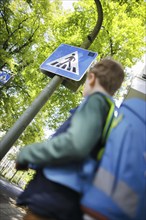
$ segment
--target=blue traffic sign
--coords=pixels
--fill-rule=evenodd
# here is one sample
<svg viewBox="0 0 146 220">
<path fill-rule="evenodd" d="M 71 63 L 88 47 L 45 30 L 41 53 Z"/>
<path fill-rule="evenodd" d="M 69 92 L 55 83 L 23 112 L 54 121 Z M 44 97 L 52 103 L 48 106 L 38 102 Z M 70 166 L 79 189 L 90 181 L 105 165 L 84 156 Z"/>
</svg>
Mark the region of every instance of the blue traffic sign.
<svg viewBox="0 0 146 220">
<path fill-rule="evenodd" d="M 81 80 L 81 79 L 85 74 L 87 70 L 91 65 L 97 56 L 97 53 L 81 48 L 65 44 L 61 44 L 45 61 L 41 64 L 40 68 L 42 72 L 47 71 L 64 77 L 70 79 L 77 81 Z"/>
<path fill-rule="evenodd" d="M 0 71 L 0 83 L 5 84 L 10 80 L 11 76 L 10 74 L 9 74 L 5 71 Z"/>
</svg>

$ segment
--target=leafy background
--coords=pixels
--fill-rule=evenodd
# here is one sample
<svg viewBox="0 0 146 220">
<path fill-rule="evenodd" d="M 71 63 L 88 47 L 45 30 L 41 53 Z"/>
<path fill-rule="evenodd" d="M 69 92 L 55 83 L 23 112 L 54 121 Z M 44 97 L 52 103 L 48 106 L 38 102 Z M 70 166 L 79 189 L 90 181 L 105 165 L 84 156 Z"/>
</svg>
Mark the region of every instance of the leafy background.
<svg viewBox="0 0 146 220">
<path fill-rule="evenodd" d="M 40 72 L 39 65 L 62 43 L 64 43 L 76 46 L 80 46 L 87 36 L 92 30 L 95 24 L 97 18 L 97 14 L 95 4 L 93 0 L 88 0 L 88 5 L 86 0 L 80 0 L 73 4 L 74 10 L 64 10 L 61 0 L 37 0 L 0 0 L 0 70 L 5 69 L 9 71 L 13 77 L 10 83 L 0 88 L 0 114 L 1 118 L 0 125 L 0 136 L 2 137 L 21 115 L 49 82 L 50 80 L 47 76 Z M 120 99 L 124 96 L 131 81 L 131 72 L 126 70 L 133 66 L 137 61 L 141 60 L 144 53 L 144 48 L 145 44 L 144 40 L 145 32 L 145 4 L 143 0 L 101 0 L 104 16 L 102 27 L 96 39 L 89 49 L 98 52 L 98 60 L 104 57 L 112 57 L 122 63 L 125 69 L 126 77 L 122 87 L 115 97 L 116 100 Z M 15 144 L 21 146 L 44 139 L 47 135 L 47 129 L 52 130 L 58 127 L 61 122 L 68 116 L 69 109 L 74 107 L 79 104 L 82 99 L 82 87 L 75 93 L 67 89 L 63 86 L 60 86 L 22 134 Z"/>
</svg>

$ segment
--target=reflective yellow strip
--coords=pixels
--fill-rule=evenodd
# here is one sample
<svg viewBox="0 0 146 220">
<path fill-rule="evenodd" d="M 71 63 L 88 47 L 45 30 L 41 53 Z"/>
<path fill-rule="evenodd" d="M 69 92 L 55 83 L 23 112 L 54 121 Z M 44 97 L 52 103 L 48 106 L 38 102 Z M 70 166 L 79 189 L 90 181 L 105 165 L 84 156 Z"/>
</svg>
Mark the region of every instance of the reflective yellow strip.
<svg viewBox="0 0 146 220">
<path fill-rule="evenodd" d="M 138 194 L 131 189 L 124 181 L 119 180 L 117 181 L 114 175 L 113 175 L 108 171 L 105 169 L 101 167 L 97 173 L 97 174 L 94 180 L 94 186 L 101 190 L 102 191 L 107 195 L 110 196 L 113 201 L 130 217 L 134 218 L 136 214 L 138 203 L 138 198 L 139 200 Z"/>
<path fill-rule="evenodd" d="M 110 130 L 114 128 L 120 123 L 123 118 L 123 115 L 122 114 L 117 117 L 115 118 L 114 119 L 111 125 Z"/>
<path fill-rule="evenodd" d="M 110 123 L 113 118 L 114 112 L 115 107 L 113 103 L 110 99 L 106 97 L 106 99 L 110 106 L 111 106 L 107 117 L 103 132 L 103 138 L 107 138 L 107 132 L 109 128 Z"/>
<path fill-rule="evenodd" d="M 102 157 L 105 149 L 104 148 L 103 146 L 98 153 L 97 158 L 98 161 L 101 160 Z"/>
<path fill-rule="evenodd" d="M 113 103 L 110 99 L 106 97 L 106 99 L 110 106 L 110 108 L 105 124 L 103 131 L 102 138 L 103 145 L 106 144 L 103 142 L 105 142 L 109 134 L 111 124 L 112 124 L 113 117 L 114 115 L 114 111 L 115 107 Z M 97 160 L 101 160 L 102 156 L 104 152 L 104 147 L 105 147 L 104 145 L 99 152 L 97 156 Z"/>
<path fill-rule="evenodd" d="M 123 115 L 119 115 L 116 119 L 115 117 L 111 123 L 111 126 L 109 128 L 106 139 L 107 139 L 112 129 L 116 127 L 121 121 L 123 117 Z M 98 161 L 101 160 L 102 157 L 104 152 L 105 147 L 104 149 L 105 146 L 103 146 L 99 152 L 97 156 L 97 159 Z"/>
</svg>

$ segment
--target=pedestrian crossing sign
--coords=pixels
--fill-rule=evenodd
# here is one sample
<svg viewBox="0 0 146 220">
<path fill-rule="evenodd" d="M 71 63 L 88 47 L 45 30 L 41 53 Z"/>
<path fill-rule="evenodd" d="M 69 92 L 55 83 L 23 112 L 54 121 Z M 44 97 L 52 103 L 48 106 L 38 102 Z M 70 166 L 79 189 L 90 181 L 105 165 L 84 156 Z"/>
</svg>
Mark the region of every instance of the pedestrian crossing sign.
<svg viewBox="0 0 146 220">
<path fill-rule="evenodd" d="M 77 81 L 80 81 L 85 74 L 87 70 L 91 65 L 97 56 L 97 53 L 81 48 L 65 44 L 61 44 L 46 60 L 42 63 L 40 67 L 41 71 L 49 76 L 49 72 L 51 75 L 51 73 L 65 77 L 65 78 Z"/>
<path fill-rule="evenodd" d="M 9 74 L 5 71 L 0 71 L 0 82 L 1 84 L 5 84 L 9 81 L 11 77 L 10 74 Z"/>
</svg>

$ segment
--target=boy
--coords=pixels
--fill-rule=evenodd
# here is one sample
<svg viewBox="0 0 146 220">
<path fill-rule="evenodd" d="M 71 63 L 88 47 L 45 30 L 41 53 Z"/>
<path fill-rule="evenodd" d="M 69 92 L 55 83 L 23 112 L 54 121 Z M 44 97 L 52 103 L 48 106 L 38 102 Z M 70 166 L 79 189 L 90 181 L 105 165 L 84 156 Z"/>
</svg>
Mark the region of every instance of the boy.
<svg viewBox="0 0 146 220">
<path fill-rule="evenodd" d="M 113 60 L 109 59 L 103 59 L 90 68 L 85 84 L 83 94 L 85 98 L 84 102 L 80 106 L 73 110 L 72 114 L 69 118 L 56 132 L 50 140 L 40 143 L 32 144 L 22 149 L 17 158 L 16 169 L 20 170 L 27 169 L 31 166 L 35 166 L 39 167 L 33 180 L 31 180 L 27 187 L 19 197 L 17 203 L 20 205 L 26 205 L 29 209 L 29 211 L 24 218 L 24 220 L 41 220 L 46 219 L 51 220 L 82 220 L 82 214 L 80 210 L 80 191 L 81 193 L 80 184 L 75 183 L 77 173 L 85 159 L 89 157 L 89 156 L 95 159 L 100 149 L 100 143 L 103 130 L 110 107 L 105 97 L 113 96 L 115 92 L 119 89 L 124 78 L 124 71 L 120 64 Z"/>
</svg>

